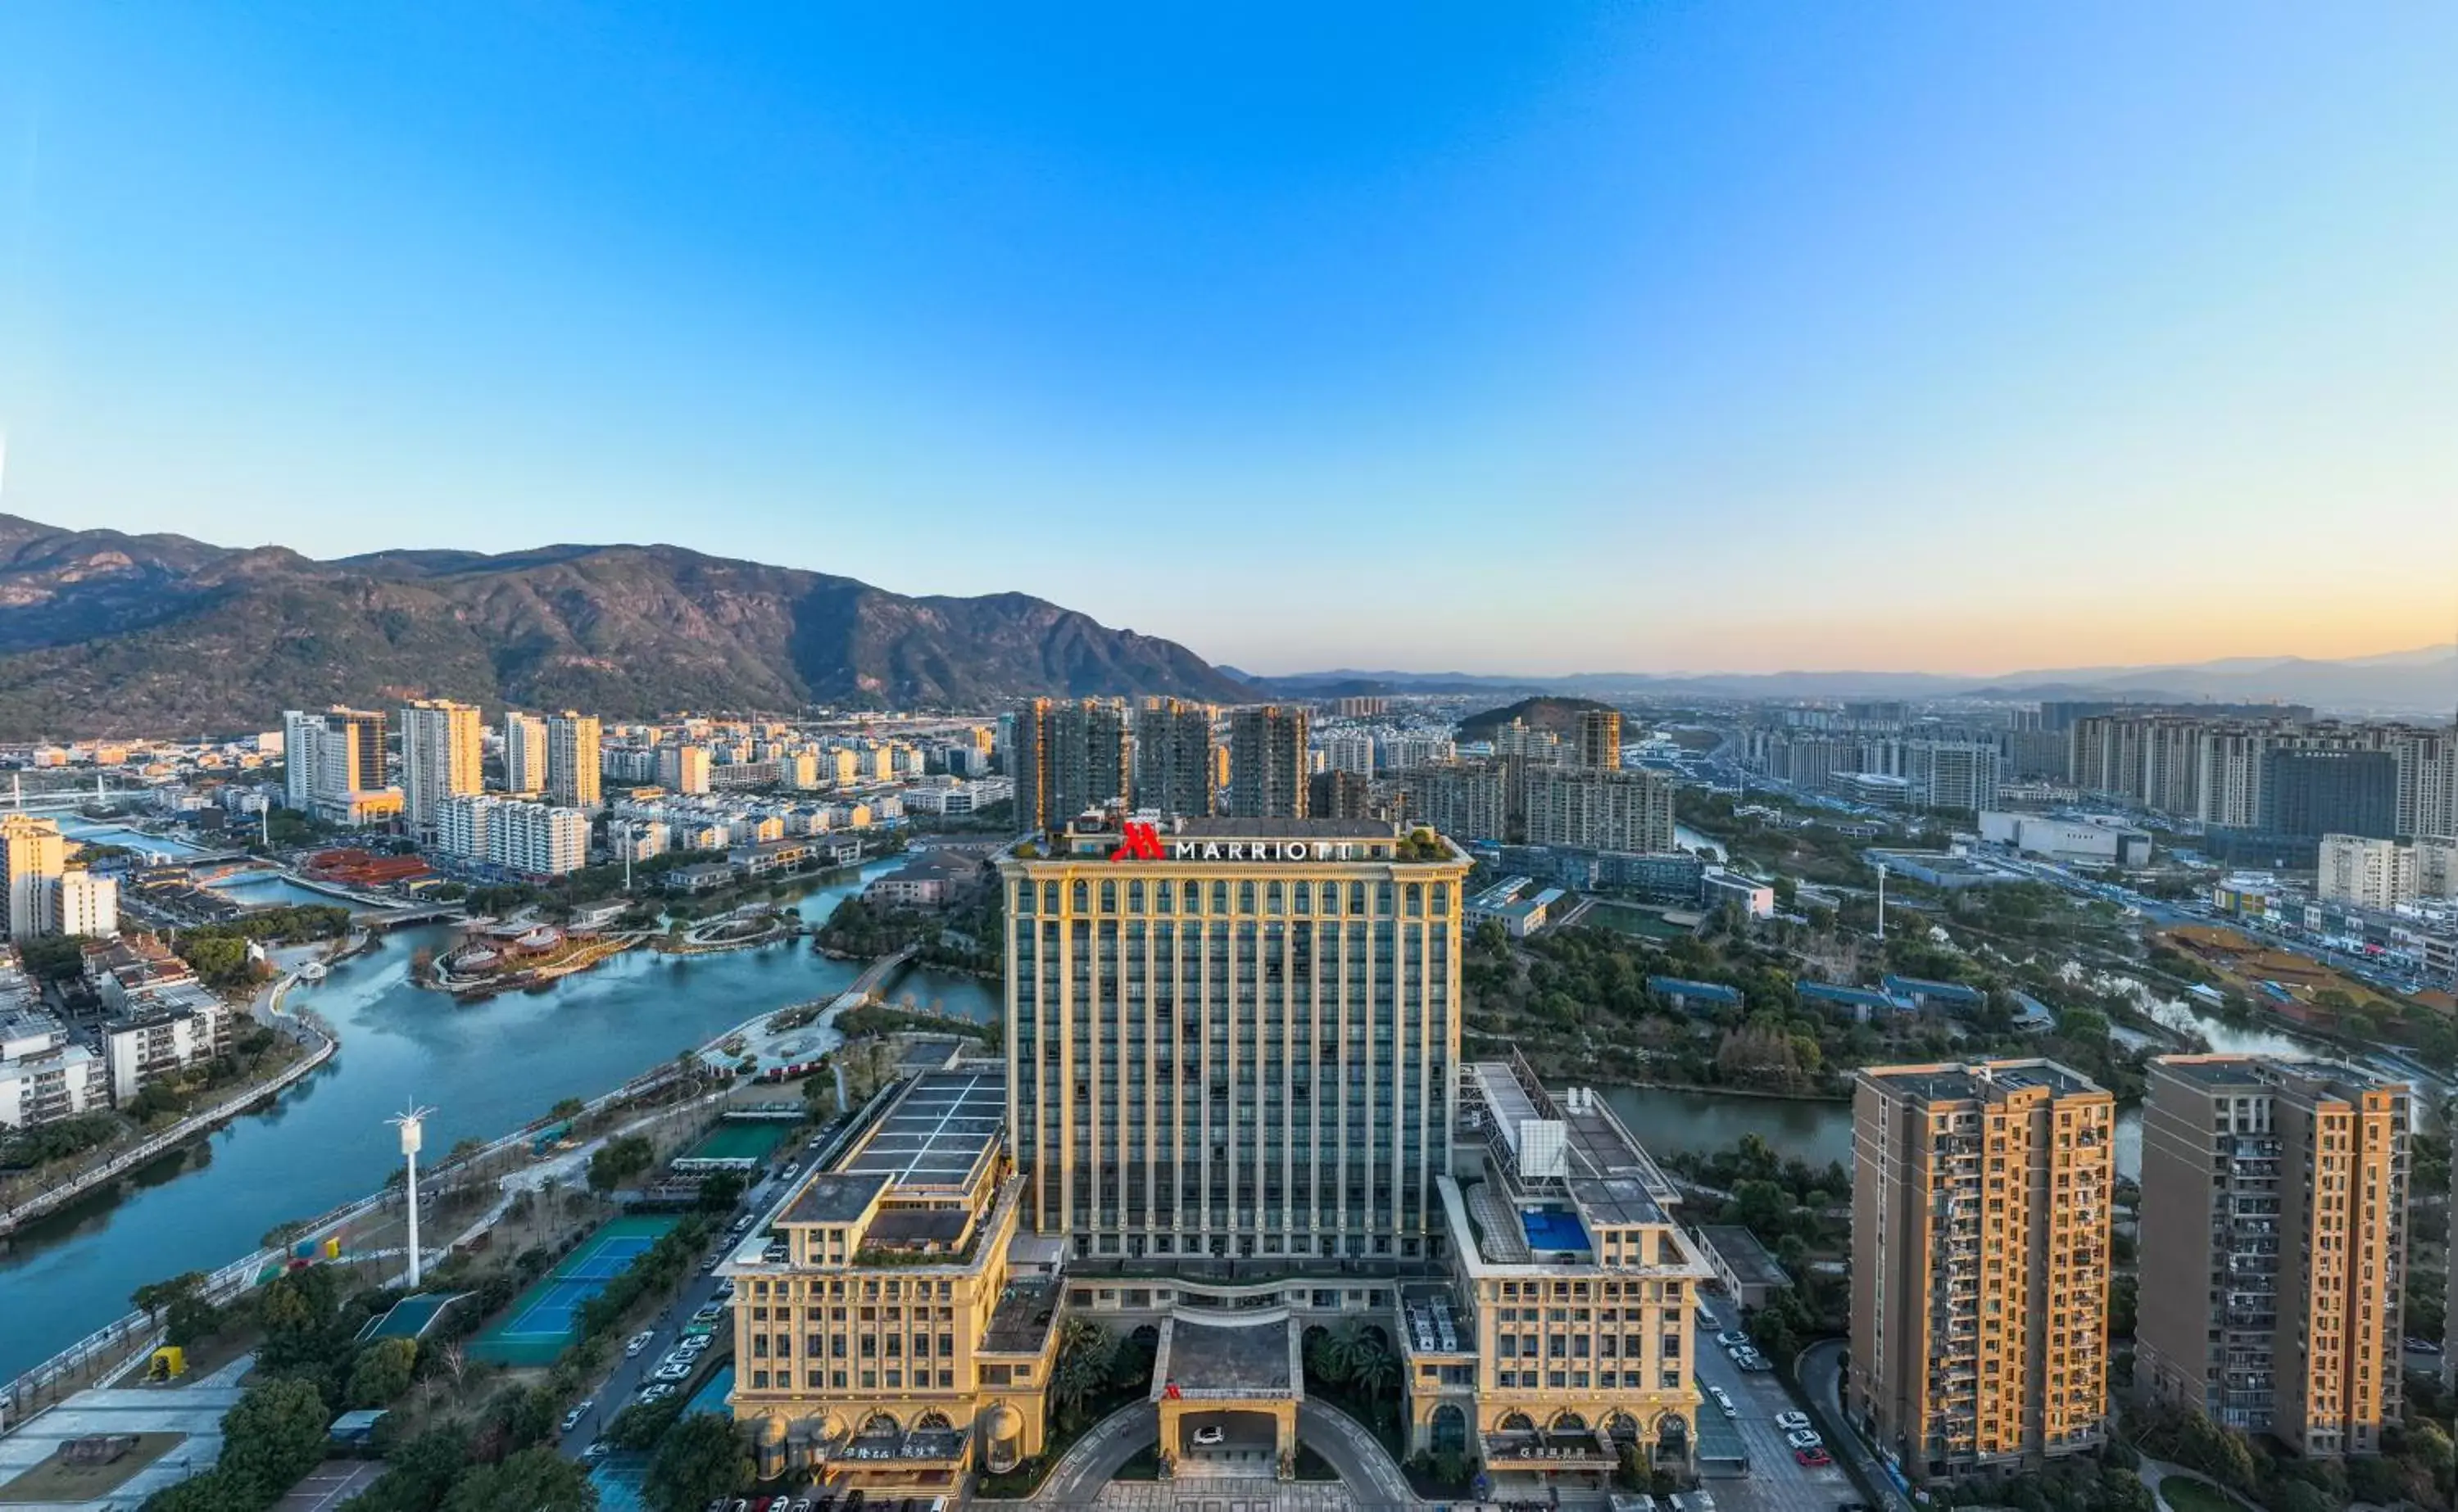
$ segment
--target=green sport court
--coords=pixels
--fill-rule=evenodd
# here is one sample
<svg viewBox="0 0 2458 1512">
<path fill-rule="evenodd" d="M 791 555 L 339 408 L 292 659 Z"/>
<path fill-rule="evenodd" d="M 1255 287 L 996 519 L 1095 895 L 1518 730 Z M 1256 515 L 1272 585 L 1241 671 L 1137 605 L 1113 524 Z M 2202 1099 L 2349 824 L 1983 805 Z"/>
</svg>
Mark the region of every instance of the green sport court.
<svg viewBox="0 0 2458 1512">
<path fill-rule="evenodd" d="M 729 1119 L 722 1122 L 681 1158 L 715 1160 L 763 1160 L 781 1145 L 794 1127 L 792 1123 L 770 1120 Z"/>
<path fill-rule="evenodd" d="M 680 1222 L 678 1214 L 628 1215 L 611 1220 L 515 1300 L 505 1318 L 481 1335 L 471 1348 L 472 1357 L 508 1366 L 550 1365 L 576 1336 L 577 1311 Z"/>
</svg>

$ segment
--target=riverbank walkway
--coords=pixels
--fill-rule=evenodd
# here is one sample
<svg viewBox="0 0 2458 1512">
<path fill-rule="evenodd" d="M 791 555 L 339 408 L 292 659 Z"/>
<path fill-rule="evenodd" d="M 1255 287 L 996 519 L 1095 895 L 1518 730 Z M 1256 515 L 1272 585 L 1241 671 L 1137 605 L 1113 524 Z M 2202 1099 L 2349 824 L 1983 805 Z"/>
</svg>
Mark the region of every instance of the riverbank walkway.
<svg viewBox="0 0 2458 1512">
<path fill-rule="evenodd" d="M 280 1011 L 281 997 L 297 979 L 295 969 L 259 992 L 249 1010 L 259 1022 L 292 1039 L 303 1052 L 302 1059 L 287 1066 L 267 1080 L 251 1085 L 122 1150 L 103 1162 L 12 1206 L 0 1201 L 0 1236 L 149 1164 L 258 1105 L 272 1100 L 323 1065 L 338 1049 L 338 1038 L 319 1021 L 305 1016 L 283 1016 Z"/>
</svg>

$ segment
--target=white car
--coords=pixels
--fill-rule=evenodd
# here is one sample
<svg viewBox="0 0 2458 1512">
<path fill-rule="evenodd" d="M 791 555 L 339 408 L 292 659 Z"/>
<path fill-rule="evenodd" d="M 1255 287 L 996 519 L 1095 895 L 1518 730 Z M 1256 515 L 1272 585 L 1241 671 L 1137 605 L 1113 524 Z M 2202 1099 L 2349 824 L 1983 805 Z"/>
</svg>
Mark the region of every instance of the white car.
<svg viewBox="0 0 2458 1512">
<path fill-rule="evenodd" d="M 1790 1432 L 1809 1429 L 1812 1421 L 1805 1412 L 1796 1411 L 1781 1412 L 1774 1419 L 1775 1424 L 1781 1431 Z"/>
<path fill-rule="evenodd" d="M 630 1337 L 625 1344 L 624 1355 L 626 1358 L 635 1357 L 645 1351 L 655 1340 L 655 1332 L 644 1330 Z"/>
<path fill-rule="evenodd" d="M 561 1420 L 561 1431 L 568 1434 L 585 1419 L 594 1407 L 594 1402 L 589 1399 L 583 1399 L 571 1408 Z"/>
<path fill-rule="evenodd" d="M 1787 1433 L 1785 1442 L 1794 1449 L 1814 1449 L 1823 1447 L 1823 1437 L 1814 1430 L 1803 1428 Z"/>
<path fill-rule="evenodd" d="M 1738 1418 L 1738 1408 L 1727 1392 L 1722 1387 L 1709 1387 L 1709 1394 L 1717 1403 L 1720 1411 L 1728 1418 Z"/>
<path fill-rule="evenodd" d="M 1197 1429 L 1194 1435 L 1193 1442 L 1198 1447 L 1218 1446 L 1225 1441 L 1225 1432 L 1220 1426 L 1203 1426 Z"/>
<path fill-rule="evenodd" d="M 1717 1342 L 1727 1350 L 1749 1345 L 1752 1341 L 1748 1334 L 1739 1330 L 1729 1330 L 1717 1335 Z"/>
<path fill-rule="evenodd" d="M 637 1399 L 643 1403 L 655 1403 L 676 1396 L 676 1387 L 671 1384 L 659 1382 L 642 1388 L 637 1395 Z"/>
<path fill-rule="evenodd" d="M 665 1383 L 678 1383 L 689 1378 L 693 1372 L 694 1366 L 686 1360 L 660 1365 L 654 1375 L 655 1381 Z"/>
<path fill-rule="evenodd" d="M 713 1343 L 713 1336 L 701 1335 L 684 1338 L 677 1347 L 677 1355 L 684 1359 L 694 1358 Z"/>
</svg>

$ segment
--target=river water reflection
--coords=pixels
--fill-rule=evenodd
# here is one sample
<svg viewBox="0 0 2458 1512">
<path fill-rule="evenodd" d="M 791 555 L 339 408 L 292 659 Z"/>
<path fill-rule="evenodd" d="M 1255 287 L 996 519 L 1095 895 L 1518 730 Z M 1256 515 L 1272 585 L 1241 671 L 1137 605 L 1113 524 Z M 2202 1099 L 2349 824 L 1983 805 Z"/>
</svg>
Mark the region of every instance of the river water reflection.
<svg viewBox="0 0 2458 1512">
<path fill-rule="evenodd" d="M 448 929 L 396 932 L 381 951 L 344 963 L 300 998 L 340 1029 L 343 1050 L 266 1114 L 240 1119 L 211 1136 L 209 1164 L 165 1180 L 175 1164 L 27 1226 L 0 1250 L 0 1378 L 35 1363 L 123 1313 L 135 1287 L 191 1269 L 211 1269 L 252 1252 L 268 1230 L 379 1189 L 399 1163 L 394 1134 L 382 1121 L 415 1099 L 437 1108 L 427 1125 L 427 1150 L 441 1151 L 462 1138 L 491 1139 L 539 1115 L 562 1097 L 595 1095 L 738 1023 L 766 1011 L 842 991 L 860 967 L 820 956 L 805 942 L 691 959 L 635 951 L 544 987 L 463 1005 L 406 982 L 412 952 L 446 944 Z M 972 978 L 916 972 L 895 991 L 984 1021 L 997 1011 L 992 990 Z M 820 918 L 857 884 L 847 876 L 806 896 L 801 909 Z"/>
</svg>

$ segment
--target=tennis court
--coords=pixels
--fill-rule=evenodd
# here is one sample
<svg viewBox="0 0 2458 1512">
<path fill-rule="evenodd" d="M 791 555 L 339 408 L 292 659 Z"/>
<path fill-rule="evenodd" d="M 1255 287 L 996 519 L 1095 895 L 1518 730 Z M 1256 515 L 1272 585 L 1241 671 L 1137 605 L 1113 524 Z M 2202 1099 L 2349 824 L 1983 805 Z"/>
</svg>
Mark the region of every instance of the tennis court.
<svg viewBox="0 0 2458 1512">
<path fill-rule="evenodd" d="M 482 1334 L 471 1348 L 472 1357 L 510 1365 L 551 1364 L 575 1337 L 578 1311 L 680 1221 L 675 1214 L 622 1216 L 610 1221 L 514 1301 L 506 1317 Z"/>
<path fill-rule="evenodd" d="M 370 1319 L 358 1336 L 360 1341 L 389 1338 L 422 1338 L 448 1305 L 457 1300 L 467 1294 L 421 1294 L 405 1299 L 380 1316 Z"/>
<path fill-rule="evenodd" d="M 683 1159 L 762 1160 L 781 1144 L 794 1126 L 774 1120 L 729 1119 L 724 1121 L 686 1153 Z"/>
</svg>

